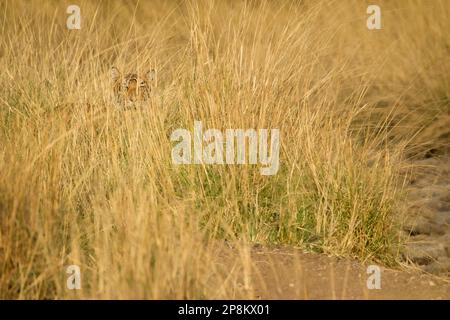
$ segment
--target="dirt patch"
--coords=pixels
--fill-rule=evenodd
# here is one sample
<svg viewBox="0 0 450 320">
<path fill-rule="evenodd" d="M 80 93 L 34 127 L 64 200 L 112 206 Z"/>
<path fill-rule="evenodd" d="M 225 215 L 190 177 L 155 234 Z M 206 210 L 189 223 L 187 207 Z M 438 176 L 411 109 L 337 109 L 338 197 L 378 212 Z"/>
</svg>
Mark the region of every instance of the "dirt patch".
<svg viewBox="0 0 450 320">
<path fill-rule="evenodd" d="M 329 257 L 325 255 L 305 253 L 298 249 L 290 248 L 277 248 L 271 249 L 255 247 L 246 252 L 250 258 L 251 272 L 242 275 L 241 282 L 243 286 L 249 285 L 254 299 L 450 299 L 450 283 L 444 279 L 414 271 L 407 272 L 387 269 L 380 266 L 380 289 L 368 289 L 367 280 L 373 273 L 367 274 L 367 265 L 352 260 Z M 229 248 L 221 251 L 221 258 L 228 266 L 230 270 L 235 267 L 230 264 L 236 256 L 242 256 L 242 252 L 234 248 Z"/>
</svg>

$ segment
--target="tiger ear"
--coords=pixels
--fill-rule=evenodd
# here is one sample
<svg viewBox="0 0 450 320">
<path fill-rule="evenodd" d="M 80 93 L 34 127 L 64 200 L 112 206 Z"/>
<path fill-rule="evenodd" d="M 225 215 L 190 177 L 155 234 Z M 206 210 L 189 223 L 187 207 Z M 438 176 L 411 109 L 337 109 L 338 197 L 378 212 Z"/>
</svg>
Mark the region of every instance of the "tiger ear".
<svg viewBox="0 0 450 320">
<path fill-rule="evenodd" d="M 146 79 L 151 82 L 155 81 L 156 79 L 156 73 L 155 69 L 153 69 L 149 71 L 145 74 Z"/>
<path fill-rule="evenodd" d="M 120 77 L 120 72 L 116 67 L 112 67 L 110 73 L 111 71 L 111 78 L 113 82 L 116 82 Z"/>
</svg>

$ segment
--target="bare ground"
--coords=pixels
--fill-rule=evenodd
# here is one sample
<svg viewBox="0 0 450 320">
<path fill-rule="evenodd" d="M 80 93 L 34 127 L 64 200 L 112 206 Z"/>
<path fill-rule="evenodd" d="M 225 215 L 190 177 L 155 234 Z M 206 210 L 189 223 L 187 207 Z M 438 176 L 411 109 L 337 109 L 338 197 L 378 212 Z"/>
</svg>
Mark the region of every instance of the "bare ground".
<svg viewBox="0 0 450 320">
<path fill-rule="evenodd" d="M 244 271 L 241 281 L 242 286 L 251 283 L 251 293 L 254 299 L 441 299 L 450 300 L 450 280 L 425 273 L 418 270 L 400 271 L 388 269 L 381 267 L 381 289 L 367 289 L 367 279 L 371 275 L 367 273 L 368 265 L 352 260 L 344 259 L 318 254 L 305 253 L 298 249 L 284 247 L 271 249 L 258 247 L 254 247 L 248 251 L 253 270 L 246 279 Z M 236 266 L 232 264 L 233 258 L 243 254 L 238 249 L 231 248 L 222 250 L 220 257 L 231 271 Z"/>
</svg>

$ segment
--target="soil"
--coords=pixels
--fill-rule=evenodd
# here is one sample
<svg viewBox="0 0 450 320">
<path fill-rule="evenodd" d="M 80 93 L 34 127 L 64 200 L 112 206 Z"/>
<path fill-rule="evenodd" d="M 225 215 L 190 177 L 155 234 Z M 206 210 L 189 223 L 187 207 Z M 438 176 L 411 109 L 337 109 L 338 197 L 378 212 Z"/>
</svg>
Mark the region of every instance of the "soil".
<svg viewBox="0 0 450 320">
<path fill-rule="evenodd" d="M 418 270 L 400 271 L 387 269 L 380 266 L 380 288 L 368 289 L 367 281 L 374 273 L 367 274 L 369 264 L 363 264 L 352 260 L 329 257 L 325 255 L 305 253 L 298 249 L 281 247 L 272 249 L 255 247 L 250 250 L 250 257 L 253 264 L 253 269 L 248 280 L 243 274 L 241 281 L 242 287 L 246 283 L 251 283 L 251 294 L 254 299 L 441 299 L 450 300 L 450 281 L 433 275 L 426 274 Z M 221 253 L 223 260 L 228 264 L 239 255 L 237 249 L 227 249 Z M 227 267 L 233 268 L 232 264 Z"/>
</svg>

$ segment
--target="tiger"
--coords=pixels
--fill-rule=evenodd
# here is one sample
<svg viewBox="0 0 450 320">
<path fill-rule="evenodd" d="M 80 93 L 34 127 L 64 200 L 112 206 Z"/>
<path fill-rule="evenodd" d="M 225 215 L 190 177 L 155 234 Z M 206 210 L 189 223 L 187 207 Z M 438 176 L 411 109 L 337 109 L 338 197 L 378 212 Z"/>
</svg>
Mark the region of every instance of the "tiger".
<svg viewBox="0 0 450 320">
<path fill-rule="evenodd" d="M 145 73 L 143 77 L 138 76 L 136 73 L 130 73 L 123 76 L 117 67 L 111 67 L 111 79 L 113 83 L 113 90 L 116 104 L 120 107 L 126 107 L 124 108 L 140 106 L 145 103 L 150 97 L 151 92 L 156 85 L 156 71 L 153 69 Z"/>
</svg>

